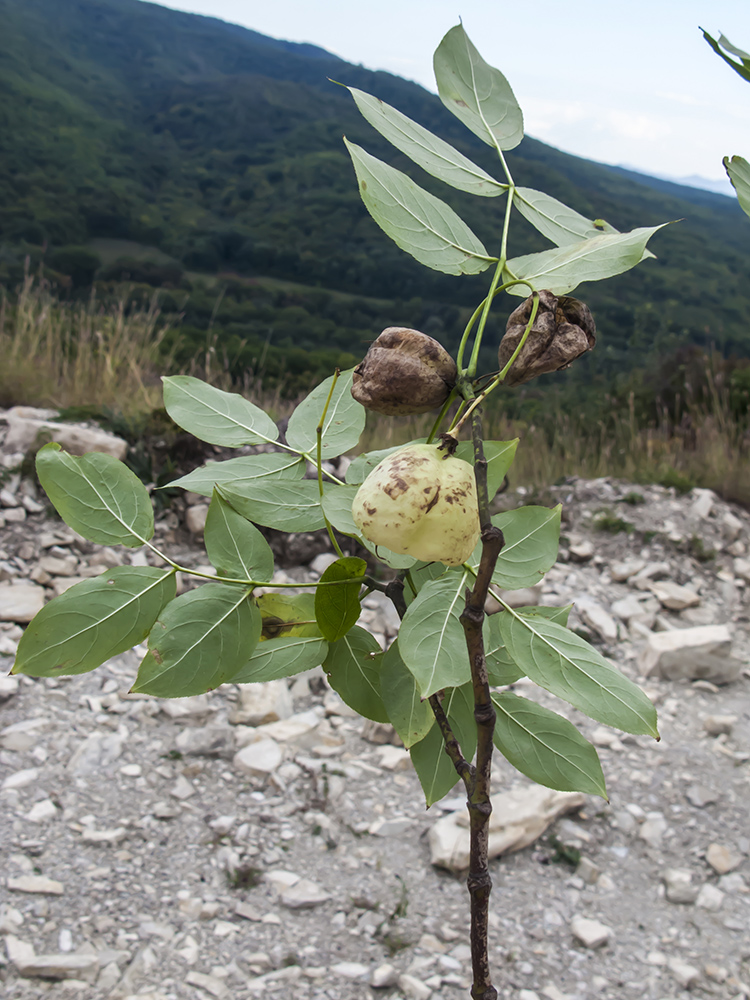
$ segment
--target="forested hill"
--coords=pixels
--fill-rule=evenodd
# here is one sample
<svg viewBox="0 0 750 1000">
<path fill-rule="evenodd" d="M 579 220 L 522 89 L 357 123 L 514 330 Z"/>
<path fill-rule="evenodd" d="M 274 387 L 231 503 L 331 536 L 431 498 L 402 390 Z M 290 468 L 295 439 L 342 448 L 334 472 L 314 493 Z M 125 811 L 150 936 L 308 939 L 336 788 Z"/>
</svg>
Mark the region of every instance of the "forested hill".
<svg viewBox="0 0 750 1000">
<path fill-rule="evenodd" d="M 461 309 L 481 298 L 487 277 L 455 278 L 422 269 L 384 237 L 362 208 L 342 134 L 416 177 L 423 186 L 449 201 L 492 250 L 501 228 L 502 199 L 476 199 L 443 187 L 393 150 L 361 119 L 348 93 L 329 78 L 372 92 L 448 139 L 491 172 L 497 172 L 491 152 L 444 109 L 439 99 L 415 84 L 349 64 L 315 46 L 281 42 L 219 20 L 181 13 L 137 0 L 0 0 L 0 267 L 15 254 L 45 247 L 49 259 L 66 260 L 61 248 L 122 239 L 157 249 L 191 272 L 270 277 L 317 289 L 317 301 L 296 292 L 298 332 L 288 308 L 284 328 L 296 346 L 360 350 L 360 345 L 341 342 L 346 324 L 334 322 L 305 337 L 305 323 L 326 289 L 385 301 L 379 308 L 389 322 L 435 318 L 434 331 L 450 344 Z M 642 360 L 642 350 L 668 351 L 692 342 L 750 355 L 750 225 L 731 199 L 660 181 L 656 188 L 625 173 L 567 155 L 527 137 L 508 158 L 518 183 L 547 190 L 589 217 L 602 217 L 620 229 L 680 219 L 651 241 L 658 258 L 607 284 L 582 286 L 580 293 L 593 307 L 602 336 L 595 364 L 601 372 L 617 372 Z M 512 255 L 543 247 L 518 215 L 511 231 Z M 261 342 L 269 323 L 236 321 L 235 327 Z"/>
</svg>

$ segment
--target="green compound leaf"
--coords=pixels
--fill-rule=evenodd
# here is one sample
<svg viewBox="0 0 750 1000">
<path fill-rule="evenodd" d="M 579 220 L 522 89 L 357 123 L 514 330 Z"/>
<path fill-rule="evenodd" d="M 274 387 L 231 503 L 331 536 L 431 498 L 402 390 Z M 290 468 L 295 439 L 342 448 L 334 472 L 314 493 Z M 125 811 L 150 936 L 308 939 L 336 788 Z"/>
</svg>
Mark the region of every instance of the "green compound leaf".
<svg viewBox="0 0 750 1000">
<path fill-rule="evenodd" d="M 503 442 L 495 441 L 487 441 L 483 442 L 484 455 L 487 462 L 487 476 L 488 494 L 491 500 L 502 485 L 506 475 L 514 459 L 519 439 Z M 471 441 L 464 441 L 459 443 L 454 455 L 474 466 L 474 458 L 473 445 Z"/>
<path fill-rule="evenodd" d="M 352 512 L 352 504 L 359 487 L 346 485 L 342 486 L 335 485 L 328 487 L 322 502 L 323 511 L 333 527 L 344 534 L 356 538 L 372 553 L 381 561 L 392 568 L 398 569 L 411 568 L 417 561 L 414 557 L 407 555 L 394 553 L 382 546 L 378 546 L 366 539 L 360 532 L 353 519 Z"/>
<path fill-rule="evenodd" d="M 220 575 L 234 578 L 270 581 L 274 570 L 274 558 L 270 547 L 263 536 L 254 525 L 235 510 L 215 491 L 207 515 L 204 532 L 204 540 L 209 560 Z"/>
<path fill-rule="evenodd" d="M 148 492 L 136 475 L 122 463 L 110 455 L 94 452 L 78 457 L 63 452 L 58 443 L 48 443 L 37 453 L 36 469 L 41 484 L 58 513 L 68 525 L 88 540 L 105 545 L 122 544 L 129 547 L 138 547 L 154 535 L 154 516 Z"/>
<path fill-rule="evenodd" d="M 232 683 L 237 684 L 263 682 L 291 676 L 317 667 L 325 660 L 328 650 L 328 643 L 318 636 L 285 635 L 259 642 L 253 654 L 239 672 L 232 679 Z"/>
<path fill-rule="evenodd" d="M 311 480 L 299 481 L 256 479 L 237 486 L 230 484 L 217 485 L 216 490 L 238 513 L 254 523 L 288 532 L 314 531 L 325 526 L 318 483 Z"/>
<path fill-rule="evenodd" d="M 458 782 L 459 778 L 452 762 L 446 753 L 442 734 L 438 726 L 434 725 L 425 738 L 410 748 L 410 755 L 424 792 L 427 808 L 445 796 Z M 472 687 L 470 683 L 458 688 L 446 691 L 442 704 L 452 730 L 459 742 L 464 758 L 470 762 L 476 752 L 477 738 Z"/>
<path fill-rule="evenodd" d="M 446 34 L 435 53 L 433 63 L 439 94 L 443 103 L 465 126 L 486 143 L 501 150 L 514 149 L 523 139 L 523 115 L 509 83 L 502 73 L 485 62 L 468 37 L 462 25 L 457 25 Z"/>
<path fill-rule="evenodd" d="M 503 612 L 498 612 L 487 617 L 484 630 L 485 640 L 485 657 L 490 685 L 494 687 L 502 687 L 512 684 L 524 676 L 524 672 L 515 662 L 508 651 L 500 627 L 500 618 Z"/>
<path fill-rule="evenodd" d="M 320 578 L 320 583 L 327 584 L 332 581 L 341 581 L 340 586 L 325 585 L 317 587 L 315 593 L 315 617 L 323 637 L 332 643 L 344 637 L 358 620 L 361 612 L 361 608 L 359 596 L 364 576 L 367 570 L 367 563 L 362 559 L 355 557 L 343 557 L 328 566 Z"/>
<path fill-rule="evenodd" d="M 381 671 L 381 694 L 389 719 L 405 746 L 409 748 L 424 738 L 432 727 L 435 718 L 428 702 L 421 700 L 414 678 L 401 659 L 397 640 L 395 640 L 383 656 Z"/>
<path fill-rule="evenodd" d="M 497 714 L 494 733 L 495 746 L 517 770 L 539 784 L 561 791 L 575 791 L 607 797 L 605 781 L 596 750 L 569 721 L 552 711 L 510 692 L 504 692 L 491 695 Z"/>
<path fill-rule="evenodd" d="M 341 373 L 337 380 L 326 414 L 322 432 L 322 458 L 327 459 L 334 458 L 355 447 L 365 426 L 366 409 L 351 396 L 353 373 L 352 369 Z M 298 451 L 315 455 L 317 451 L 317 428 L 324 410 L 333 380 L 332 375 L 319 385 L 296 407 L 289 420 L 286 435 L 288 445 Z"/>
<path fill-rule="evenodd" d="M 508 651 L 502 634 L 501 625 L 504 616 L 509 616 L 509 612 L 502 611 L 491 615 L 486 619 L 485 630 L 485 653 L 490 685 L 498 687 L 512 684 L 525 674 L 515 662 Z M 532 620 L 539 617 L 566 625 L 572 605 L 562 607 L 530 606 L 516 609 L 514 613 Z"/>
<path fill-rule="evenodd" d="M 315 601 L 314 594 L 308 592 L 294 595 L 276 592 L 269 592 L 258 597 L 256 603 L 262 615 L 261 641 L 283 637 L 298 636 L 322 638 L 315 617 Z"/>
<path fill-rule="evenodd" d="M 561 517 L 561 504 L 553 508 L 530 506 L 520 508 L 492 517 L 492 523 L 503 531 L 505 543 L 498 559 L 493 577 L 493 584 L 507 590 L 515 590 L 536 585 L 555 563 L 557 557 Z M 476 548 L 469 561 L 472 566 L 477 567 L 481 558 L 481 544 Z"/>
<path fill-rule="evenodd" d="M 733 156 L 732 158 L 724 157 L 723 162 L 726 171 L 736 191 L 740 206 L 745 213 L 750 216 L 750 163 L 745 159 L 739 156 Z"/>
<path fill-rule="evenodd" d="M 386 234 L 402 249 L 430 268 L 453 275 L 480 273 L 497 259 L 488 255 L 487 251 L 479 239 L 449 206 L 417 185 L 411 178 L 344 139 L 356 172 L 361 197 L 369 213 Z"/>
<path fill-rule="evenodd" d="M 201 440 L 226 447 L 238 447 L 248 444 L 252 445 L 276 441 L 279 433 L 275 423 L 264 411 L 238 394 L 225 392 L 191 376 L 174 376 L 163 378 L 165 407 L 171 418 L 181 427 Z"/>
<path fill-rule="evenodd" d="M 598 224 L 580 214 L 568 206 L 547 194 L 530 188 L 518 187 L 515 189 L 514 204 L 522 216 L 540 232 L 559 247 L 564 246 L 602 235 L 604 231 L 602 222 L 597 219 Z M 612 227 L 608 227 L 609 232 L 617 233 Z"/>
<path fill-rule="evenodd" d="M 379 645 L 372 635 L 357 625 L 353 627 L 343 638 L 330 645 L 328 655 L 323 664 L 329 682 L 345 703 L 361 715 L 376 722 L 388 722 L 388 716 L 381 697 L 380 670 L 383 655 Z"/>
<path fill-rule="evenodd" d="M 232 484 L 239 490 L 249 481 L 284 478 L 297 481 L 305 476 L 306 462 L 295 454 L 281 452 L 253 455 L 207 464 L 168 484 L 168 488 L 179 487 L 211 498 L 215 485 Z"/>
<path fill-rule="evenodd" d="M 178 597 L 164 608 L 152 629 L 149 638 L 149 651 L 141 663 L 132 691 L 162 697 L 183 697 L 204 693 L 232 680 L 247 661 L 258 641 L 261 629 L 261 615 L 247 588 L 216 583 L 208 583 Z"/>
<path fill-rule="evenodd" d="M 599 722 L 635 734 L 648 734 L 658 739 L 656 710 L 644 692 L 616 669 L 583 639 L 558 623 L 541 618 L 517 617 L 509 613 L 502 615 L 500 625 L 502 634 L 511 655 L 532 681 L 564 700 Z"/>
<path fill-rule="evenodd" d="M 404 445 L 397 445 L 364 453 L 353 459 L 345 474 L 345 482 L 350 485 L 361 485 L 367 477 L 382 460 L 402 448 L 412 444 L 425 443 L 427 438 L 419 438 L 411 441 Z"/>
<path fill-rule="evenodd" d="M 399 649 L 404 662 L 415 678 L 421 697 L 426 698 L 444 688 L 461 686 L 471 674 L 464 631 L 459 619 L 465 604 L 465 592 L 469 575 L 467 572 L 451 572 L 425 584 L 409 607 L 403 619 L 399 635 Z"/>
<path fill-rule="evenodd" d="M 605 279 L 628 270 L 638 264 L 644 257 L 647 242 L 664 224 L 659 226 L 639 228 L 627 233 L 618 234 L 608 233 L 555 249 L 516 258 L 509 261 L 503 274 L 503 281 L 509 281 L 515 278 L 525 279 L 535 290 L 546 289 L 557 295 L 567 294 L 583 282 Z M 516 285 L 508 289 L 509 294 L 525 297 L 529 294 L 527 285 Z"/>
<path fill-rule="evenodd" d="M 36 676 L 53 676 L 83 673 L 94 669 L 113 657 L 131 648 L 145 639 L 162 609 L 175 595 L 175 571 L 146 567 L 120 566 L 75 585 L 51 601 L 36 615 L 23 634 L 12 672 Z"/>
<path fill-rule="evenodd" d="M 701 29 L 704 38 L 715 52 L 736 72 L 745 80 L 750 81 L 750 55 L 742 50 L 736 47 L 722 34 L 717 41 L 703 29 Z M 741 60 L 738 64 L 725 53 L 730 53 L 736 56 Z M 722 51 L 722 48 L 726 50 L 726 52 Z"/>
<path fill-rule="evenodd" d="M 348 87 L 364 118 L 389 141 L 427 172 L 457 189 L 483 197 L 495 197 L 507 192 L 508 185 L 500 183 L 449 144 L 383 101 L 355 88 Z"/>
</svg>

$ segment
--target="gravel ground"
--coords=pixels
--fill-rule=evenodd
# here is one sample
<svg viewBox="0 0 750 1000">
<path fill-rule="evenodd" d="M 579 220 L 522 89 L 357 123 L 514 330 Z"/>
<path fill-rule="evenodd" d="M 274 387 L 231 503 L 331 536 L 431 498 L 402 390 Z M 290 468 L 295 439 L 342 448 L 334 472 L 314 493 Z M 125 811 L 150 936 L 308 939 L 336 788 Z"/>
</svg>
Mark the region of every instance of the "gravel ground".
<svg viewBox="0 0 750 1000">
<path fill-rule="evenodd" d="M 469 992 L 468 903 L 463 877 L 432 866 L 427 833 L 456 799 L 425 809 L 418 782 L 401 748 L 380 741 L 390 735 L 350 714 L 316 671 L 295 681 L 290 692 L 226 686 L 206 697 L 166 702 L 127 694 L 138 658 L 128 653 L 89 675 L 51 680 L 22 679 L 0 707 L 0 852 L 0 927 L 8 954 L 0 960 L 0 979 L 9 998 L 65 997 L 164 1000 L 278 997 L 312 1000 L 465 998 Z M 567 713 L 598 746 L 610 794 L 610 804 L 589 797 L 579 811 L 559 820 L 532 847 L 492 861 L 491 958 L 499 996 L 516 1000 L 750 998 L 750 680 L 745 670 L 729 684 L 639 677 L 637 656 L 644 634 L 621 626 L 609 644 L 594 633 L 598 618 L 589 613 L 593 638 L 632 678 L 639 679 L 659 708 L 662 742 L 608 732 L 571 710 Z M 558 563 L 542 599 L 556 604 L 577 590 L 592 594 L 605 609 L 626 593 L 627 583 L 611 583 L 611 563 L 644 552 L 643 536 L 596 537 L 597 554 L 578 565 Z M 702 605 L 682 612 L 661 609 L 668 628 L 699 624 L 699 611 L 717 621 L 747 622 L 747 598 L 718 586 L 725 563 L 706 564 L 670 550 L 674 576 L 702 593 Z M 303 733 L 286 740 L 272 729 L 283 759 L 265 760 L 259 742 L 256 772 L 235 758 L 256 723 L 275 715 L 306 720 Z M 574 549 L 587 535 L 585 509 L 601 503 L 601 487 L 590 491 L 564 545 Z M 651 520 L 664 521 L 663 502 L 688 519 L 691 502 L 661 491 L 651 504 Z M 508 765 L 497 759 L 493 786 L 501 793 L 515 780 Z M 659 539 L 649 539 L 649 559 L 662 558 Z M 713 504 L 717 538 L 724 505 Z M 0 675 L 13 660 L 0 654 Z"/>
</svg>

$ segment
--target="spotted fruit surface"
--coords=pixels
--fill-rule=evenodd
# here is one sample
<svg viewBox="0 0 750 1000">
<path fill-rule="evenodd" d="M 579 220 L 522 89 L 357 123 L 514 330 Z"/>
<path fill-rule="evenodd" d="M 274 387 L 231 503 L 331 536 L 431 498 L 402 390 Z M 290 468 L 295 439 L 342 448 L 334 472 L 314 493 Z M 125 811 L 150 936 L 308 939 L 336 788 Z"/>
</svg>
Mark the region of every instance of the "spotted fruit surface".
<svg viewBox="0 0 750 1000">
<path fill-rule="evenodd" d="M 451 565 L 459 565 L 468 559 L 476 545 L 480 532 L 474 471 L 469 463 L 449 455 L 441 446 L 431 444 L 408 445 L 387 457 L 373 470 L 357 492 L 352 507 L 353 518 L 365 538 L 396 553 L 407 554 L 425 562 L 438 561 Z"/>
</svg>

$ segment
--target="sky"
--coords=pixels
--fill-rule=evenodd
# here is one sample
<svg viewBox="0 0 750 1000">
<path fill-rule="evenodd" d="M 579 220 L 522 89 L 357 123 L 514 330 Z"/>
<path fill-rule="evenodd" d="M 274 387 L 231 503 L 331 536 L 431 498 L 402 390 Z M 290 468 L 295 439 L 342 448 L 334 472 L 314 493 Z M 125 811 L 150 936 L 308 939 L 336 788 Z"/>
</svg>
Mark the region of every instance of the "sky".
<svg viewBox="0 0 750 1000">
<path fill-rule="evenodd" d="M 738 153 L 750 159 L 750 86 L 717 57 L 702 38 L 699 25 L 715 37 L 722 33 L 742 50 L 750 51 L 750 0 L 525 0 L 321 0 L 161 0 L 161 6 L 217 17 L 280 39 L 318 44 L 349 62 L 394 73 L 436 91 L 431 56 L 444 34 L 460 20 L 482 57 L 506 75 L 524 112 L 527 133 L 562 150 L 603 163 L 625 166 L 645 173 L 679 179 L 697 176 L 714 182 L 725 178 L 721 157 Z"/>
</svg>

